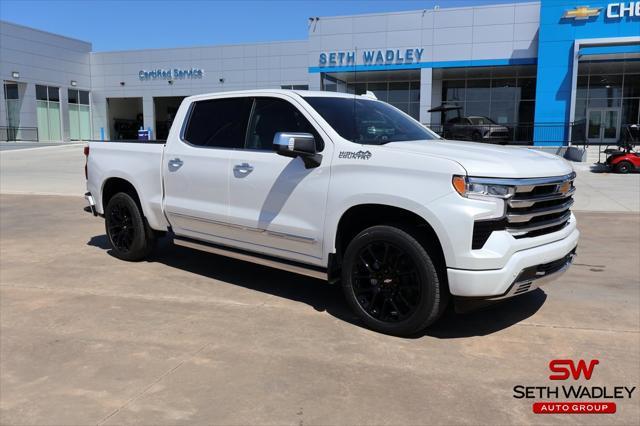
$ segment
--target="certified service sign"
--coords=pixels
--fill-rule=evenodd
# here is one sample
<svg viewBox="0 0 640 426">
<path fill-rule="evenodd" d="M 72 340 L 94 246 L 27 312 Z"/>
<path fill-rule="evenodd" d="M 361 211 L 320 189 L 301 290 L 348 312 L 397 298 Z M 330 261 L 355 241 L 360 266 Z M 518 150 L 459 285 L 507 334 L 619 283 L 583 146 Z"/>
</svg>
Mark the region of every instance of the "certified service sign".
<svg viewBox="0 0 640 426">
<path fill-rule="evenodd" d="M 187 69 L 173 68 L 167 69 L 140 70 L 138 74 L 140 81 L 155 80 L 167 80 L 190 79 L 201 79 L 204 75 L 204 71 L 199 68 L 191 68 Z"/>
</svg>

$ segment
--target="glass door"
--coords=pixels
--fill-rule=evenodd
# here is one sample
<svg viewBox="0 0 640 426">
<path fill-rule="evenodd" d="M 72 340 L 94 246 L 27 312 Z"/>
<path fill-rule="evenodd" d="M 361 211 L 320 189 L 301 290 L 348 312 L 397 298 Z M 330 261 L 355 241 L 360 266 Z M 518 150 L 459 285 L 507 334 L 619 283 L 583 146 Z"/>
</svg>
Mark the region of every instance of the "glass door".
<svg viewBox="0 0 640 426">
<path fill-rule="evenodd" d="M 586 132 L 588 141 L 592 143 L 609 143 L 613 144 L 617 142 L 619 138 L 620 124 L 620 109 L 615 109 L 608 108 L 604 109 L 592 109 L 588 110 L 587 115 Z"/>
</svg>

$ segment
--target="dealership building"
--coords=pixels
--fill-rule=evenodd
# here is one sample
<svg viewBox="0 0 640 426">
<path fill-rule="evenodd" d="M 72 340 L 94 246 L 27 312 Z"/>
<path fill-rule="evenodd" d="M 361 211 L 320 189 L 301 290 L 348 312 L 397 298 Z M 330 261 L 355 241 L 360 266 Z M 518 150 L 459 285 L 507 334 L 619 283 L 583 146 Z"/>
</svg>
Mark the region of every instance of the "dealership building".
<svg viewBox="0 0 640 426">
<path fill-rule="evenodd" d="M 311 17 L 308 21 L 308 37 L 304 40 L 125 51 L 92 52 L 92 43 L 0 21 L 0 76 L 4 83 L 0 101 L 0 140 L 34 140 L 45 141 L 136 138 L 139 128 L 149 129 L 154 139 L 165 139 L 180 102 L 186 96 L 203 93 L 260 88 L 284 88 L 334 91 L 362 94 L 368 91 L 435 129 L 469 116 L 486 117 L 509 128 L 512 141 L 537 145 L 561 145 L 570 142 L 613 143 L 620 138 L 625 125 L 640 122 L 640 1 L 562 0 L 447 8 L 444 0 L 440 7 L 414 11 L 331 17 Z"/>
</svg>

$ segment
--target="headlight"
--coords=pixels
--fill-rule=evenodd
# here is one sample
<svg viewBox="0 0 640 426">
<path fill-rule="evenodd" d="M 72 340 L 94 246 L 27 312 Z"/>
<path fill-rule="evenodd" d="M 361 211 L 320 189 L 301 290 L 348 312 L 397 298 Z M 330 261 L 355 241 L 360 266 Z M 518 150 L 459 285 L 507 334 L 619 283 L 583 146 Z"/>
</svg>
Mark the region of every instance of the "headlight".
<svg viewBox="0 0 640 426">
<path fill-rule="evenodd" d="M 478 182 L 470 182 L 465 176 L 453 176 L 452 183 L 454 188 L 460 195 L 469 198 L 482 197 L 509 198 L 515 193 L 515 188 L 511 186 Z"/>
</svg>

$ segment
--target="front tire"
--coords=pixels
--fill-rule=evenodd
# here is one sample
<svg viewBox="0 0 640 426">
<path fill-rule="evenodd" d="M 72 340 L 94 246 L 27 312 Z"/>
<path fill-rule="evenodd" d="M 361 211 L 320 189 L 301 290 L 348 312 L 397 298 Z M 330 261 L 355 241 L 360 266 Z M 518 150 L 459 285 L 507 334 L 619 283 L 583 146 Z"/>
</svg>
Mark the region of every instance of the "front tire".
<svg viewBox="0 0 640 426">
<path fill-rule="evenodd" d="M 136 202 L 128 193 L 121 192 L 114 195 L 109 201 L 105 210 L 105 226 L 108 239 L 112 247 L 112 252 L 116 258 L 128 261 L 137 261 L 145 259 L 151 251 L 155 245 L 156 240 L 154 231 L 147 226 L 141 211 Z"/>
<path fill-rule="evenodd" d="M 633 167 L 631 163 L 627 161 L 622 161 L 616 165 L 614 169 L 617 173 L 623 174 L 627 174 L 631 171 Z"/>
<path fill-rule="evenodd" d="M 424 247 L 410 234 L 398 228 L 390 226 L 374 226 L 363 231 L 350 242 L 344 256 L 342 268 L 342 285 L 345 296 L 352 309 L 370 329 L 387 334 L 402 336 L 411 336 L 419 332 L 437 320 L 445 309 L 447 294 L 440 281 L 435 266 Z"/>
</svg>

